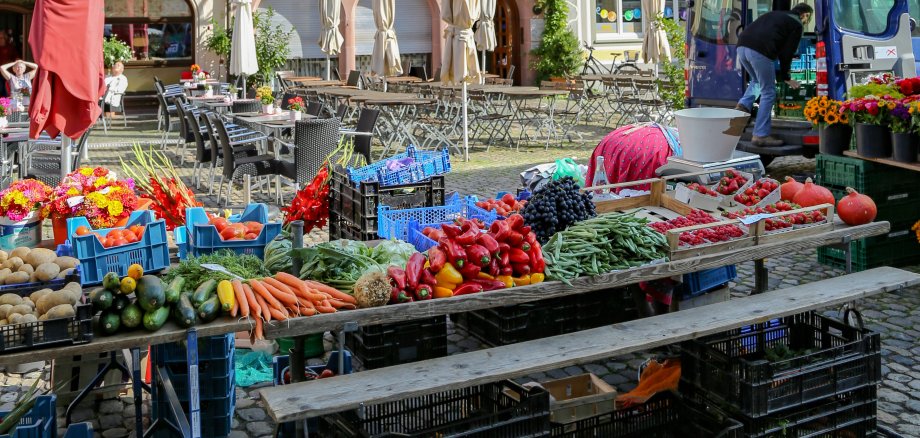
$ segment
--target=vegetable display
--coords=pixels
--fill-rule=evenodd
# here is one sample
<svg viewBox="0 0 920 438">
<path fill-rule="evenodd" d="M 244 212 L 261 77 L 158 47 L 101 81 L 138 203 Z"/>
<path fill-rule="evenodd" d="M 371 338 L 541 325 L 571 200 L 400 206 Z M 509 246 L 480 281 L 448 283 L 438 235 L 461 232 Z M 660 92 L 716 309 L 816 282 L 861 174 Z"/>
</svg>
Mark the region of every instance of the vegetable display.
<svg viewBox="0 0 920 438">
<path fill-rule="evenodd" d="M 565 229 L 572 224 L 596 216 L 595 207 L 590 194 L 581 192 L 579 187 L 570 176 L 550 182 L 535 191 L 522 212 L 525 223 L 532 228 L 539 242 L 545 243 L 557 232 Z"/>
</svg>

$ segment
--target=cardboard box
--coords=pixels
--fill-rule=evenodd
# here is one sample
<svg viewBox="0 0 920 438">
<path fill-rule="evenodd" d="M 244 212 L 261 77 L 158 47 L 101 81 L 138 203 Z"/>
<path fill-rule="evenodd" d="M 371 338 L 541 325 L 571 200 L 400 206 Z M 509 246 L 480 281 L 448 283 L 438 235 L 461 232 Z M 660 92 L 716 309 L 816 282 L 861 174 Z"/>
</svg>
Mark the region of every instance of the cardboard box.
<svg viewBox="0 0 920 438">
<path fill-rule="evenodd" d="M 551 411 L 550 418 L 552 422 L 566 424 L 585 418 L 613 411 L 617 393 L 615 389 L 593 374 L 590 373 L 546 382 L 541 384 L 551 395 L 550 407 Z"/>
</svg>

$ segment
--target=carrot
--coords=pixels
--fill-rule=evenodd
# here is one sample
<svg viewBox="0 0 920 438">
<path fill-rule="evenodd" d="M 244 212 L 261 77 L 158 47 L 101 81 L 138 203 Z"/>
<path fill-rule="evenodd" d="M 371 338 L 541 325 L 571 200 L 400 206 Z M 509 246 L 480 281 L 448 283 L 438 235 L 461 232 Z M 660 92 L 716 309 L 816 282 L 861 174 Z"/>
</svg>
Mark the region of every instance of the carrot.
<svg viewBox="0 0 920 438">
<path fill-rule="evenodd" d="M 278 288 L 267 281 L 263 281 L 259 283 L 263 287 L 277 300 L 281 303 L 281 307 L 294 306 L 298 306 L 298 298 L 292 293 L 288 293 Z M 274 280 L 269 277 L 264 280 Z"/>
<path fill-rule="evenodd" d="M 270 310 L 270 306 L 260 294 L 255 294 L 256 301 L 258 301 L 261 309 L 261 315 L 263 319 L 267 322 L 271 322 L 272 316 Z"/>
<path fill-rule="evenodd" d="M 305 284 L 319 291 L 329 295 L 334 298 L 353 304 L 357 304 L 356 299 L 352 296 L 344 293 L 336 289 L 324 284 L 315 281 L 309 280 L 304 280 Z"/>
<path fill-rule="evenodd" d="M 248 284 L 243 283 L 242 286 L 248 304 L 251 308 L 251 314 L 253 318 L 259 320 L 261 312 L 261 307 L 256 298 L 254 293 L 251 289 Z"/>
<path fill-rule="evenodd" d="M 254 292 L 259 296 L 268 304 L 277 309 L 283 308 L 283 306 L 265 287 L 260 281 L 252 279 L 254 280 L 249 280 L 249 284 L 251 285 Z"/>
<path fill-rule="evenodd" d="M 254 337 L 257 340 L 264 339 L 263 334 L 263 324 L 261 319 L 260 318 L 256 318 Z"/>
<path fill-rule="evenodd" d="M 237 304 L 240 309 L 240 315 L 244 317 L 249 317 L 250 312 L 247 297 L 245 291 L 243 290 L 242 283 L 238 280 L 234 279 L 231 282 L 236 300 Z"/>
</svg>

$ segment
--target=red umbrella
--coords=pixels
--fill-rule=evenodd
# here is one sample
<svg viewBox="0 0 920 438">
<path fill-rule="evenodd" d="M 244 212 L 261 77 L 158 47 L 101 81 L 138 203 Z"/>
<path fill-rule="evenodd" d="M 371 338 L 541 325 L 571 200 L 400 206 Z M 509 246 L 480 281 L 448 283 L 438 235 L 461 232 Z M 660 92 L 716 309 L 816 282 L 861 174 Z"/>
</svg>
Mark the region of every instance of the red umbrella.
<svg viewBox="0 0 920 438">
<path fill-rule="evenodd" d="M 95 123 L 101 112 L 98 101 L 104 90 L 102 46 L 104 22 L 104 0 L 36 0 L 29 37 L 29 43 L 39 68 L 33 83 L 33 94 L 30 105 L 30 138 L 37 138 L 43 129 L 54 139 L 61 131 L 68 138 L 78 138 Z"/>
</svg>

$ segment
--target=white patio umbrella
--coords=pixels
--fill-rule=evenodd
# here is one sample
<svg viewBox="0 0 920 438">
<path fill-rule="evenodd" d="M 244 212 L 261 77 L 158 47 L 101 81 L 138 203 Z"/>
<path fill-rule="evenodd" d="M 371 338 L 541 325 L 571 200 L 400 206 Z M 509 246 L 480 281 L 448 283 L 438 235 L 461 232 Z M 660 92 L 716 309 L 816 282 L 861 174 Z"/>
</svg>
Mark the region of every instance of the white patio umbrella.
<svg viewBox="0 0 920 438">
<path fill-rule="evenodd" d="M 493 51 L 497 45 L 494 23 L 494 18 L 496 7 L 496 0 L 481 0 L 481 14 L 478 27 L 475 34 L 476 48 L 482 52 L 482 63 L 481 68 L 485 71 L 486 57 L 486 51 Z"/>
<path fill-rule="evenodd" d="M 331 69 L 330 56 L 338 56 L 343 42 L 343 37 L 339 29 L 340 18 L 341 0 L 318 0 L 321 13 L 322 27 L 318 43 L 321 49 L 326 55 L 326 80 L 329 80 L 331 75 Z"/>
<path fill-rule="evenodd" d="M 478 20 L 481 12 L 480 0 L 443 0 L 441 18 L 448 24 L 445 33 L 445 45 L 443 55 L 441 81 L 450 84 L 462 83 L 463 137 L 463 143 L 465 159 L 469 159 L 468 148 L 467 83 L 480 83 L 481 79 L 472 27 L 474 22 Z"/>
<path fill-rule="evenodd" d="M 645 18 L 643 45 L 642 50 L 644 63 L 652 62 L 656 73 L 660 61 L 670 62 L 671 58 L 670 47 L 668 42 L 666 33 L 654 20 L 654 18 L 664 14 L 666 0 L 641 0 L 642 13 Z"/>
<path fill-rule="evenodd" d="M 394 30 L 395 14 L 395 0 L 373 0 L 373 13 L 377 30 L 375 36 L 371 62 L 372 71 L 384 79 L 383 85 L 385 90 L 387 76 L 397 76 L 402 74 L 402 69 L 399 50 L 396 35 Z"/>
<path fill-rule="evenodd" d="M 255 40 L 253 28 L 253 20 L 251 0 L 232 0 L 236 7 L 236 16 L 234 20 L 231 54 L 229 69 L 229 74 L 241 76 L 243 81 L 243 95 L 245 98 L 247 76 L 257 73 L 259 69 L 256 53 Z"/>
</svg>

